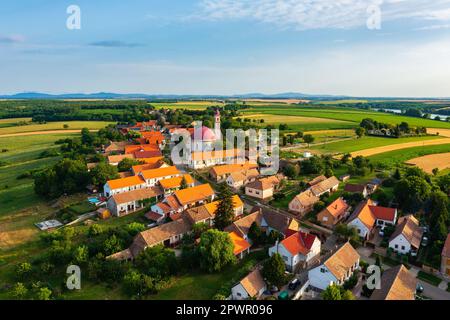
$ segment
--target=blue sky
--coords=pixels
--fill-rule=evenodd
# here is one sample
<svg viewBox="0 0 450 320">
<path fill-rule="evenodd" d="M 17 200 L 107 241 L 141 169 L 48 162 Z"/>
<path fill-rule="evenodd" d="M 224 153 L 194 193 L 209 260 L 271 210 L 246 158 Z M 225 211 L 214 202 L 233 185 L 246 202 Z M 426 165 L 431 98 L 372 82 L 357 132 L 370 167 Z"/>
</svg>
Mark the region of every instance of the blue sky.
<svg viewBox="0 0 450 320">
<path fill-rule="evenodd" d="M 196 94 L 217 94 L 298 92 L 319 94 L 342 94 L 358 96 L 450 96 L 450 0 L 185 0 L 131 0 L 127 1 L 111 0 L 23 0 L 0 2 L 0 94 L 33 91 L 56 93 L 103 91 L 125 93 Z M 81 8 L 81 30 L 66 29 L 67 7 L 74 4 Z M 367 28 L 367 21 L 378 7 L 381 14 L 381 29 L 376 30 Z"/>
</svg>

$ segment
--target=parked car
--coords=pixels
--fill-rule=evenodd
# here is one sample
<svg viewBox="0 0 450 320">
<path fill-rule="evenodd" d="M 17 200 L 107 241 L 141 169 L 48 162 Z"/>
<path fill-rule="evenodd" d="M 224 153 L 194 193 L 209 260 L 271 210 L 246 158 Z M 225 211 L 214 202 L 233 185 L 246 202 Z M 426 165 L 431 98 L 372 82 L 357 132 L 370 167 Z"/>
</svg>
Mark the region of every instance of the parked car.
<svg viewBox="0 0 450 320">
<path fill-rule="evenodd" d="M 299 279 L 296 278 L 294 279 L 290 282 L 288 286 L 289 290 L 295 291 L 293 290 L 295 290 L 299 287 L 301 283 Z"/>
<path fill-rule="evenodd" d="M 278 300 L 289 300 L 289 295 L 288 291 L 282 291 L 278 296 Z"/>
<path fill-rule="evenodd" d="M 271 293 L 273 294 L 279 292 L 279 291 L 278 287 L 274 286 L 272 286 L 270 290 Z"/>
<path fill-rule="evenodd" d="M 419 294 L 423 293 L 424 289 L 424 288 L 421 284 L 417 284 L 416 289 L 416 293 Z"/>
<path fill-rule="evenodd" d="M 428 238 L 427 237 L 423 237 L 422 240 L 422 246 L 427 246 L 428 244 Z"/>
</svg>

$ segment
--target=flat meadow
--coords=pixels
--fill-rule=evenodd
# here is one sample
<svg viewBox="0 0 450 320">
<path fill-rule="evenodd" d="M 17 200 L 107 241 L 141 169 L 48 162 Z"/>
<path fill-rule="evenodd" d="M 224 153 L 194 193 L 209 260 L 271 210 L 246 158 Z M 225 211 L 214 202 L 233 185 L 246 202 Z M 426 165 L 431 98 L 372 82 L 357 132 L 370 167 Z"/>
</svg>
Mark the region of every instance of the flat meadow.
<svg viewBox="0 0 450 320">
<path fill-rule="evenodd" d="M 86 128 L 93 130 L 98 130 L 103 128 L 110 124 L 114 122 L 96 121 L 65 121 L 63 122 L 50 122 L 43 124 L 39 124 L 13 125 L 8 126 L 0 127 L 0 136 L 10 134 L 28 133 L 35 132 L 43 131 L 66 130 L 80 130 Z M 8 121 L 3 122 L 4 124 L 9 123 L 15 123 L 10 120 L 14 119 L 8 119 Z M 66 124 L 68 127 L 64 128 Z"/>
</svg>

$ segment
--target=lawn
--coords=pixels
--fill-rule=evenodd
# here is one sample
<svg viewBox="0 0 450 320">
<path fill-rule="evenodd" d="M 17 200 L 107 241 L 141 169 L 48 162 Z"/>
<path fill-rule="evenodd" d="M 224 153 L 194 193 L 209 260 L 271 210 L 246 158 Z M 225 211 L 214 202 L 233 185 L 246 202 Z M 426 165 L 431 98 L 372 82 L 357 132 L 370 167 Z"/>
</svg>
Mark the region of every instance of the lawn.
<svg viewBox="0 0 450 320">
<path fill-rule="evenodd" d="M 114 122 L 94 121 L 66 121 L 64 122 L 50 122 L 43 124 L 33 124 L 21 126 L 13 126 L 0 128 L 0 136 L 2 135 L 20 133 L 42 131 L 65 130 L 80 130 L 86 128 L 93 130 L 97 130 L 105 127 Z M 68 128 L 64 128 L 64 124 L 68 124 Z"/>
<path fill-rule="evenodd" d="M 171 102 L 167 103 L 161 102 L 150 102 L 151 105 L 158 109 L 178 109 L 199 110 L 204 110 L 212 106 L 223 106 L 224 104 L 223 102 L 215 101 L 180 101 L 178 102 Z"/>
<path fill-rule="evenodd" d="M 319 151 L 323 153 L 348 153 L 382 146 L 399 144 L 411 142 L 422 141 L 436 139 L 440 139 L 440 137 L 434 136 L 411 137 L 405 138 L 389 138 L 377 137 L 365 136 L 361 138 L 349 141 L 345 141 L 333 142 L 326 144 L 314 147 L 314 145 L 311 149 Z"/>
<path fill-rule="evenodd" d="M 387 165 L 392 167 L 399 164 L 403 163 L 408 160 L 427 155 L 432 154 L 445 153 L 450 152 L 450 144 L 446 144 L 442 145 L 429 146 L 421 147 L 417 147 L 399 150 L 383 153 L 376 155 L 370 156 L 369 158 L 372 162 L 377 163 L 383 163 Z"/>
<path fill-rule="evenodd" d="M 315 117 L 301 116 L 295 116 L 279 115 L 260 113 L 256 113 L 254 114 L 245 114 L 238 118 L 255 120 L 259 126 L 265 126 L 269 124 L 277 126 L 280 124 L 288 124 L 289 129 L 285 131 L 303 131 L 307 130 L 314 131 L 321 130 L 344 129 L 350 129 L 355 127 L 355 123 L 347 121 L 338 120 Z M 264 123 L 260 124 L 260 120 L 264 120 Z"/>
<path fill-rule="evenodd" d="M 324 108 L 318 106 L 314 107 L 277 106 L 264 106 L 260 107 L 256 106 L 251 106 L 253 107 L 241 111 L 246 114 L 259 113 L 286 116 L 297 116 L 321 118 L 332 119 L 353 122 L 356 126 L 365 118 L 371 118 L 379 122 L 395 125 L 404 122 L 408 122 L 412 126 L 423 126 L 433 128 L 450 128 L 450 122 L 446 122 L 434 120 L 410 117 L 386 113 L 371 111 L 361 110 L 353 108 L 348 108 L 330 107 Z"/>
<path fill-rule="evenodd" d="M 423 271 L 419 271 L 417 278 L 424 281 L 429 283 L 435 286 L 437 286 L 440 284 L 442 280 L 439 278 L 431 274 L 427 273 Z"/>
</svg>

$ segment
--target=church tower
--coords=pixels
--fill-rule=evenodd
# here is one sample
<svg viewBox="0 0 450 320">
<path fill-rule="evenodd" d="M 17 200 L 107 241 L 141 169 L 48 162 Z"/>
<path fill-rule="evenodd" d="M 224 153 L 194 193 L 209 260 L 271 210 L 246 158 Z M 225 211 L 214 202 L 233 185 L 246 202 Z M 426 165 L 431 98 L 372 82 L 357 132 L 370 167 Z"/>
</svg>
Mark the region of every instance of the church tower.
<svg viewBox="0 0 450 320">
<path fill-rule="evenodd" d="M 220 113 L 219 109 L 217 109 L 215 115 L 215 122 L 214 133 L 216 137 L 216 139 L 221 139 L 221 126 Z"/>
</svg>

